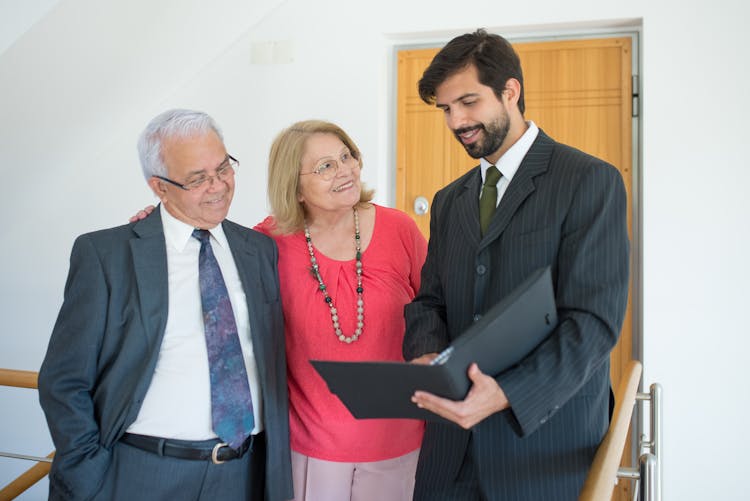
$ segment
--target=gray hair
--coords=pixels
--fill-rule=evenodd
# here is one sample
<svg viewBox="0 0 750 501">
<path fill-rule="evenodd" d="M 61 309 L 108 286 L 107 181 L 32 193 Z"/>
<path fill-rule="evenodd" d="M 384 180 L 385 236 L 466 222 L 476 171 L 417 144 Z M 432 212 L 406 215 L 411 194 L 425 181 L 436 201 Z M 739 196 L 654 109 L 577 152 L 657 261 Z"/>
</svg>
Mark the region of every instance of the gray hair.
<svg viewBox="0 0 750 501">
<path fill-rule="evenodd" d="M 212 130 L 223 142 L 223 136 L 221 130 L 213 119 L 205 113 L 197 111 L 182 109 L 172 109 L 158 115 L 149 123 L 139 137 L 137 147 L 143 174 L 147 181 L 154 175 L 167 177 L 167 169 L 162 156 L 162 145 L 164 140 L 168 138 L 184 138 L 207 133 Z"/>
</svg>

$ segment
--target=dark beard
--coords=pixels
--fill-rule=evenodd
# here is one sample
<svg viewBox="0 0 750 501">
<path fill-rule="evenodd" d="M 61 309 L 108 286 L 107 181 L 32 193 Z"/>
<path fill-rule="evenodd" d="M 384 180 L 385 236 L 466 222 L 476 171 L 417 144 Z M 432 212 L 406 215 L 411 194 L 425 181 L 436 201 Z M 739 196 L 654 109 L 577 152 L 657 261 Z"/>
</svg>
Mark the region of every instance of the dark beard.
<svg viewBox="0 0 750 501">
<path fill-rule="evenodd" d="M 499 150 L 503 143 L 509 131 L 510 123 L 506 116 L 502 116 L 496 121 L 488 125 L 482 124 L 476 126 L 459 129 L 454 131 L 454 135 L 464 147 L 468 154 L 474 159 L 484 158 Z M 481 129 L 483 136 L 478 140 L 470 144 L 465 144 L 461 141 L 460 134 L 474 129 Z"/>
</svg>

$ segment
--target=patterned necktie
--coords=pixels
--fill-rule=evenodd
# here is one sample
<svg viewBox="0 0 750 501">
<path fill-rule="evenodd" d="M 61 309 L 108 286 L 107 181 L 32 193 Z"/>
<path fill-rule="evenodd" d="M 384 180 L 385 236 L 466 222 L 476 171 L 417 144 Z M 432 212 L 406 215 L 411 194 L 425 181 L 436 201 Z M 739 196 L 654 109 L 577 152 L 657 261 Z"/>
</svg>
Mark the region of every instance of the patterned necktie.
<svg viewBox="0 0 750 501">
<path fill-rule="evenodd" d="M 192 236 L 199 240 L 201 244 L 199 256 L 199 279 L 210 374 L 211 391 L 212 424 L 215 433 L 232 448 L 238 449 L 254 428 L 253 406 L 246 369 L 231 304 L 225 283 L 211 246 L 209 230 L 194 229 Z"/>
<path fill-rule="evenodd" d="M 480 226 L 482 236 L 486 233 L 491 220 L 497 205 L 497 183 L 502 175 L 495 165 L 493 165 L 487 169 L 485 180 L 479 202 Z"/>
</svg>

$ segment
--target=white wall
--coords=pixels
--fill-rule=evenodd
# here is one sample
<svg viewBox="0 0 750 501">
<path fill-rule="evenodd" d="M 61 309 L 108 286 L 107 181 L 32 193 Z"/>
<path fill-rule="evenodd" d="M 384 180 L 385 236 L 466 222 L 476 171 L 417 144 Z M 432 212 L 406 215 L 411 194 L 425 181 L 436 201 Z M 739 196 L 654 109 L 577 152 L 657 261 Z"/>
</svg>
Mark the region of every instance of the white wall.
<svg viewBox="0 0 750 501">
<path fill-rule="evenodd" d="M 0 0 L 0 12 L 2 15 L 0 18 L 0 54 L 13 44 L 15 41 L 59 3 L 59 0 Z"/>
<path fill-rule="evenodd" d="M 378 190 L 378 201 L 393 202 L 394 45 L 447 41 L 451 36 L 482 26 L 513 36 L 583 31 L 595 26 L 641 23 L 642 103 L 643 318 L 645 383 L 660 382 L 665 389 L 664 486 L 666 500 L 746 499 L 744 479 L 750 442 L 742 418 L 750 409 L 744 360 L 750 344 L 744 312 L 750 278 L 750 197 L 744 195 L 750 180 L 742 119 L 750 113 L 748 57 L 741 50 L 749 42 L 744 25 L 750 11 L 743 1 L 644 1 L 542 0 L 526 4 L 479 0 L 468 5 L 444 0 L 409 2 L 389 0 L 359 4 L 345 0 L 267 2 L 254 8 L 239 0 L 217 2 L 124 0 L 63 0 L 0 56 L 0 168 L 7 188 L 0 205 L 6 219 L 0 263 L 1 314 L 5 321 L 0 346 L 0 367 L 37 370 L 62 296 L 70 245 L 79 232 L 123 223 L 129 214 L 152 200 L 139 171 L 134 144 L 138 132 L 153 115 L 167 107 L 182 106 L 208 110 L 224 127 L 228 149 L 242 161 L 232 219 L 251 225 L 265 215 L 265 163 L 269 144 L 277 130 L 296 120 L 315 117 L 338 121 L 355 139 L 365 154 L 365 180 Z M 29 390 L 1 390 L 0 449 L 45 455 L 52 448 L 40 413 Z M 17 475 L 28 464 L 0 459 L 0 485 Z M 277 63 L 266 63 L 268 42 L 282 42 Z M 42 499 L 43 485 L 24 499 Z"/>
</svg>

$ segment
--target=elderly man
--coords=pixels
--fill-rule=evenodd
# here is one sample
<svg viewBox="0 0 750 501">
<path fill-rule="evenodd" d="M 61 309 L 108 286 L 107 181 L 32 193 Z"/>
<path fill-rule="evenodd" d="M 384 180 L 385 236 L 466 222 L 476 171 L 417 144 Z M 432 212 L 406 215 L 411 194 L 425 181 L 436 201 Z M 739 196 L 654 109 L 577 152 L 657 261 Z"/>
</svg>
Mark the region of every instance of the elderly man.
<svg viewBox="0 0 750 501">
<path fill-rule="evenodd" d="M 143 171 L 149 186 L 161 201 L 159 208 L 142 221 L 79 236 L 74 245 L 64 299 L 39 376 L 39 395 L 57 451 L 50 474 L 50 499 L 100 500 L 164 499 L 279 500 L 292 498 L 282 311 L 280 306 L 276 247 L 271 239 L 225 219 L 233 197 L 237 160 L 227 153 L 219 128 L 207 114 L 185 110 L 172 110 L 155 117 L 141 135 L 138 146 Z"/>
</svg>

